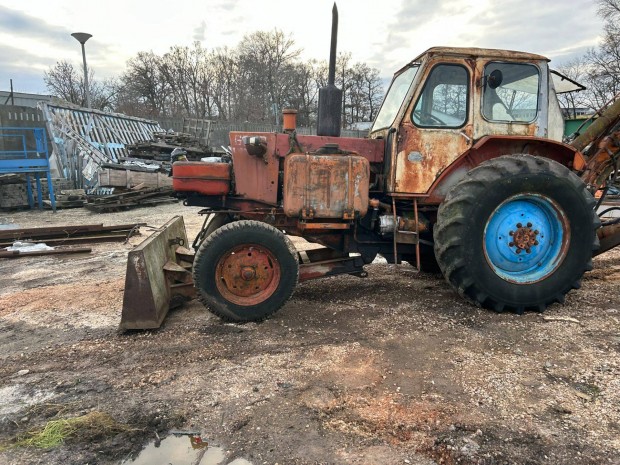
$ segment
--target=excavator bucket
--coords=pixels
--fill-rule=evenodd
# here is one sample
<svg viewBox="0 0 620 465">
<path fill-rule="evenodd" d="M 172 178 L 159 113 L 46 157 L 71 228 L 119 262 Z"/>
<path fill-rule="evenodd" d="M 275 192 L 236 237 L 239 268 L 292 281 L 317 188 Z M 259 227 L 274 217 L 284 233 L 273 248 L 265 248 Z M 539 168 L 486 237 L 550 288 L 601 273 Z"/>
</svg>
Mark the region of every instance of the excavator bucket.
<svg viewBox="0 0 620 465">
<path fill-rule="evenodd" d="M 121 330 L 158 328 L 162 323 L 169 309 L 196 296 L 191 271 L 193 252 L 186 248 L 188 241 L 183 218 L 177 215 L 131 251 L 128 256 L 122 315 L 120 325 Z"/>
</svg>

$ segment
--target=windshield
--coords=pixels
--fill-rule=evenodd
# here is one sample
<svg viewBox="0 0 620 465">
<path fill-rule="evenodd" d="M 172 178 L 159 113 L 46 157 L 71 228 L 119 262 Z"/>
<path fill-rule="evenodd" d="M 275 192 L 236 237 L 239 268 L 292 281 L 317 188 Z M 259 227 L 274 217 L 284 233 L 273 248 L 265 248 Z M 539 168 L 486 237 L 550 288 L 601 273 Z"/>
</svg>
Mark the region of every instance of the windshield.
<svg viewBox="0 0 620 465">
<path fill-rule="evenodd" d="M 385 98 L 381 108 L 370 132 L 391 126 L 397 114 L 400 109 L 420 65 L 414 65 L 395 77 Z"/>
</svg>

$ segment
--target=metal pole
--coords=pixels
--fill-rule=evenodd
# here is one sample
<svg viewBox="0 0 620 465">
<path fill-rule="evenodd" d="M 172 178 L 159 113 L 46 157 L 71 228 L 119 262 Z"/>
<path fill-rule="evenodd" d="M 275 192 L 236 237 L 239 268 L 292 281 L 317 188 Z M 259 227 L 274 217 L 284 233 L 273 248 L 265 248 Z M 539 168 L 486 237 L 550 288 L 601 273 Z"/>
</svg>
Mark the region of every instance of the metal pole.
<svg viewBox="0 0 620 465">
<path fill-rule="evenodd" d="M 86 60 L 85 49 L 85 44 L 81 42 L 81 45 L 83 60 L 84 75 L 85 89 L 87 108 L 91 108 L 90 93 L 88 77 L 88 73 Z"/>
<path fill-rule="evenodd" d="M 70 34 L 81 44 L 83 60 L 84 75 L 84 79 L 86 102 L 87 108 L 91 108 L 90 93 L 89 85 L 88 80 L 88 73 L 86 60 L 85 49 L 85 44 L 88 39 L 92 37 L 92 35 L 87 33 L 78 32 Z"/>
</svg>

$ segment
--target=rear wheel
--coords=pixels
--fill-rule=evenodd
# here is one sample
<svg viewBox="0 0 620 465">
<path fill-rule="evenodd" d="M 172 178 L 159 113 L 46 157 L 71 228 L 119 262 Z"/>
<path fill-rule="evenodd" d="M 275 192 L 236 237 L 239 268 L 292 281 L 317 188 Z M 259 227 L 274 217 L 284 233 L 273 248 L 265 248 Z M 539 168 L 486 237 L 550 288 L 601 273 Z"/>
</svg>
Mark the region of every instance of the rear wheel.
<svg viewBox="0 0 620 465">
<path fill-rule="evenodd" d="M 230 223 L 220 227 L 207 237 L 201 245 L 194 260 L 194 283 L 198 290 L 199 298 L 211 312 L 226 320 L 237 322 L 259 321 L 269 316 L 281 307 L 291 295 L 297 283 L 299 270 L 297 253 L 291 242 L 282 232 L 267 224 L 255 221 L 244 220 Z"/>
<path fill-rule="evenodd" d="M 438 219 L 434 231 L 435 253 L 439 265 L 449 283 L 463 296 L 483 306 L 499 311 L 508 310 L 521 314 L 525 309 L 544 310 L 548 304 L 558 301 L 563 302 L 565 294 L 573 288 L 579 288 L 583 273 L 592 268 L 591 254 L 599 246 L 596 232 L 599 222 L 594 210 L 595 201 L 581 180 L 565 167 L 551 160 L 527 155 L 509 155 L 485 162 L 473 170 L 451 190 L 438 212 Z"/>
</svg>

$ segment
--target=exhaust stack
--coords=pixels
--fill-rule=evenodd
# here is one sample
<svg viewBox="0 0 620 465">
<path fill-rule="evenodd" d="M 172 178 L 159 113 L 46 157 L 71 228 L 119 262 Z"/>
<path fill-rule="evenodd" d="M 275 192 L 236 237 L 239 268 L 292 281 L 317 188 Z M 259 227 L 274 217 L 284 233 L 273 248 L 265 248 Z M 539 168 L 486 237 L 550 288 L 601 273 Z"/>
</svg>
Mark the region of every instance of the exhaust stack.
<svg viewBox="0 0 620 465">
<path fill-rule="evenodd" d="M 338 10 L 335 2 L 332 11 L 332 28 L 329 67 L 328 85 L 319 89 L 319 99 L 317 123 L 317 135 L 322 136 L 331 136 L 340 137 L 341 128 L 342 90 L 337 88 L 335 84 L 336 55 L 338 23 Z"/>
</svg>

